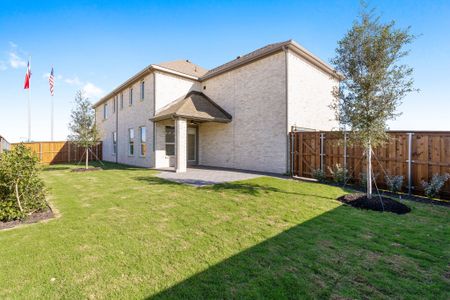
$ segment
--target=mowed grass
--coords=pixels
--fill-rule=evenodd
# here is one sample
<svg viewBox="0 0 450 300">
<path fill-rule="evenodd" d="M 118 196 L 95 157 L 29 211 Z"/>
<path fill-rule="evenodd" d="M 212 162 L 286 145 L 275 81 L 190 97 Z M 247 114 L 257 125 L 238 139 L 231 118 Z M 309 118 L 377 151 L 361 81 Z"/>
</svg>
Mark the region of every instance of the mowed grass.
<svg viewBox="0 0 450 300">
<path fill-rule="evenodd" d="M 155 178 L 155 171 L 108 164 L 103 172 L 71 173 L 68 165 L 51 166 L 42 173 L 49 189 L 49 199 L 61 216 L 51 221 L 0 232 L 0 298 L 45 299 L 139 299 L 270 298 L 274 299 L 293 298 L 361 298 L 448 299 L 450 295 L 450 233 L 448 208 L 409 202 L 412 212 L 404 215 L 359 210 L 342 205 L 334 199 L 346 192 L 342 189 L 325 185 L 264 177 L 245 181 L 200 188 L 177 184 Z"/>
</svg>

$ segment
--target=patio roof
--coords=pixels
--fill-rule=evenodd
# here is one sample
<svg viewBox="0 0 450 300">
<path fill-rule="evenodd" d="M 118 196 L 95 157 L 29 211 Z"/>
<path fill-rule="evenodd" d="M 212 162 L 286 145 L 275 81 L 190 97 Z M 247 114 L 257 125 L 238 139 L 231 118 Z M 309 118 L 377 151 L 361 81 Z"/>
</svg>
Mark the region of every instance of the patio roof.
<svg viewBox="0 0 450 300">
<path fill-rule="evenodd" d="M 190 91 L 187 95 L 177 99 L 156 112 L 155 116 L 150 119 L 153 121 L 159 121 L 179 117 L 202 122 L 217 122 L 226 123 L 231 122 L 232 116 L 223 109 L 203 93 L 195 91 Z"/>
</svg>

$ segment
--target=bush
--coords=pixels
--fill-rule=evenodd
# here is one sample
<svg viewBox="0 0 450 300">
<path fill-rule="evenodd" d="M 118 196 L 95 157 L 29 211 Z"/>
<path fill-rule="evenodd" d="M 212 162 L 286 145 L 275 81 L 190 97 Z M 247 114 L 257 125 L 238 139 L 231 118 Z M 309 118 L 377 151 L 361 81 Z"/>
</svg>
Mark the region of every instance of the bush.
<svg viewBox="0 0 450 300">
<path fill-rule="evenodd" d="M 424 189 L 425 195 L 430 198 L 433 198 L 437 196 L 442 188 L 450 177 L 449 173 L 446 173 L 442 175 L 436 174 L 434 174 L 430 182 L 422 181 L 422 185 Z"/>
<path fill-rule="evenodd" d="M 340 165 L 341 164 L 336 164 L 333 168 L 329 167 L 328 168 L 333 178 L 333 181 L 336 183 L 343 184 L 347 182 L 350 177 L 348 174 L 348 170 Z"/>
<path fill-rule="evenodd" d="M 392 176 L 386 175 L 385 178 L 386 184 L 388 188 L 388 190 L 394 193 L 397 193 L 401 191 L 403 185 L 403 181 L 404 177 L 400 175 L 396 175 Z"/>
<path fill-rule="evenodd" d="M 4 152 L 0 157 L 0 221 L 8 221 L 16 219 L 21 219 L 34 212 L 41 211 L 46 208 L 45 191 L 43 182 L 40 178 L 38 173 L 39 171 L 38 158 L 27 148 L 23 144 L 19 144 L 10 151 Z"/>
<path fill-rule="evenodd" d="M 312 172 L 312 177 L 319 181 L 320 182 L 326 182 L 326 176 L 323 170 L 319 169 L 314 169 Z"/>
</svg>

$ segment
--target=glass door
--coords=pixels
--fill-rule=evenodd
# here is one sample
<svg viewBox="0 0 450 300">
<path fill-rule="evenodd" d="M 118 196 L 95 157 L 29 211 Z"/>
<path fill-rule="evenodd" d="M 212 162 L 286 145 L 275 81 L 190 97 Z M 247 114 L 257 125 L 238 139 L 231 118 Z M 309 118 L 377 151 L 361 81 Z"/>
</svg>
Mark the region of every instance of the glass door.
<svg viewBox="0 0 450 300">
<path fill-rule="evenodd" d="M 189 164 L 196 164 L 197 160 L 197 132 L 196 128 L 192 128 L 190 126 L 187 130 L 187 159 Z"/>
</svg>

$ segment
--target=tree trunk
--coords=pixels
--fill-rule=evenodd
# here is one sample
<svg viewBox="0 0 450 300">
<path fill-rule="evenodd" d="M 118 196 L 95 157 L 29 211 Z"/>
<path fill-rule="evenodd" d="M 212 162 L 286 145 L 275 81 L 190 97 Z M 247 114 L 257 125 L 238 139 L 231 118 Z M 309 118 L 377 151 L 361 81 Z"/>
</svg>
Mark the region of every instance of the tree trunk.
<svg viewBox="0 0 450 300">
<path fill-rule="evenodd" d="M 372 198 L 372 150 L 370 140 L 367 147 L 367 190 L 367 198 L 370 199 Z"/>
<path fill-rule="evenodd" d="M 21 213 L 22 211 L 23 213 L 23 207 L 22 209 L 19 193 L 18 186 L 18 182 L 15 182 L 15 193 L 16 199 Z"/>
<path fill-rule="evenodd" d="M 86 150 L 85 157 L 86 155 L 85 160 L 85 169 L 88 169 L 88 154 L 89 148 L 86 148 L 85 152 Z"/>
</svg>

